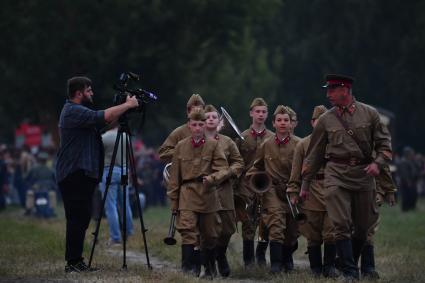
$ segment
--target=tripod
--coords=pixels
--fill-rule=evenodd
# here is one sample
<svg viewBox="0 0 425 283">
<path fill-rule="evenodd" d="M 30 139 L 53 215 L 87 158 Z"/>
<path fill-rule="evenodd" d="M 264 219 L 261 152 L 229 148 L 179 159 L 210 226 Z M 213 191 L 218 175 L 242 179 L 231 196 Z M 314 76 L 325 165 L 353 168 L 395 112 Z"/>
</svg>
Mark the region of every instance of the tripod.
<svg viewBox="0 0 425 283">
<path fill-rule="evenodd" d="M 101 207 L 97 222 L 95 231 L 93 232 L 94 238 L 91 249 L 90 257 L 88 265 L 90 268 L 92 261 L 94 252 L 97 241 L 102 217 L 110 184 L 111 184 L 112 175 L 119 146 L 120 147 L 121 157 L 121 178 L 120 185 L 123 191 L 122 228 L 123 250 L 123 260 L 122 269 L 127 270 L 126 255 L 127 227 L 127 217 L 126 217 L 128 176 L 129 168 L 132 179 L 132 182 L 136 192 L 137 205 L 141 227 L 141 231 L 143 238 L 144 246 L 148 268 L 153 269 L 150 263 L 146 237 L 147 230 L 144 225 L 143 214 L 140 202 L 135 163 L 133 149 L 131 140 L 129 137 L 131 135 L 128 123 L 127 112 L 119 118 L 119 126 L 115 142 L 109 170 L 106 179 L 106 184 Z M 125 145 L 125 154 L 123 154 Z"/>
</svg>

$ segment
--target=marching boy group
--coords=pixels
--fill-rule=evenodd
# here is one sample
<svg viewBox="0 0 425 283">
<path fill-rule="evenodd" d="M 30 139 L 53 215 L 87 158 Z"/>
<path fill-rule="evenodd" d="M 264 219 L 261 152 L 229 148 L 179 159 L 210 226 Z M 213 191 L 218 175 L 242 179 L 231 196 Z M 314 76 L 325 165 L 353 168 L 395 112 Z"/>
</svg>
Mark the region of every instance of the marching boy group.
<svg viewBox="0 0 425 283">
<path fill-rule="evenodd" d="M 293 254 L 298 247 L 298 238 L 301 233 L 307 240 L 308 256 L 312 275 L 334 278 L 341 276 L 350 281 L 362 278 L 377 279 L 380 275 L 375 271 L 373 237 L 378 224 L 378 206 L 385 200 L 393 206 L 395 188 L 387 164 L 392 159 L 391 140 L 389 132 L 380 120 L 377 110 L 356 100 L 352 93 L 353 78 L 342 75 L 327 75 L 325 86 L 328 100 L 333 107 L 328 110 L 322 105 L 314 107 L 311 121 L 313 133 L 302 139 L 294 135 L 297 119 L 296 113 L 288 106 L 278 105 L 272 115 L 273 132 L 266 128 L 265 123 L 269 113 L 268 105 L 263 98 L 254 98 L 248 110 L 253 123 L 234 140 L 220 133 L 220 114 L 214 106 L 205 104 L 200 95 L 194 93 L 187 103 L 187 122 L 174 130 L 159 149 L 160 159 L 171 164 L 167 190 L 172 212 L 177 214 L 176 230 L 181 234 L 182 271 L 199 277 L 201 273 L 201 262 L 204 268 L 203 277 L 211 279 L 217 276 L 228 277 L 231 271 L 226 255 L 230 238 L 236 231 L 237 223 L 242 222 L 243 260 L 246 268 L 266 264 L 266 248 L 270 249 L 270 273 L 289 272 L 294 269 Z M 298 207 L 305 213 L 306 221 L 297 222 L 290 210 Z M 260 239 L 255 250 L 255 240 L 257 233 Z"/>
</svg>

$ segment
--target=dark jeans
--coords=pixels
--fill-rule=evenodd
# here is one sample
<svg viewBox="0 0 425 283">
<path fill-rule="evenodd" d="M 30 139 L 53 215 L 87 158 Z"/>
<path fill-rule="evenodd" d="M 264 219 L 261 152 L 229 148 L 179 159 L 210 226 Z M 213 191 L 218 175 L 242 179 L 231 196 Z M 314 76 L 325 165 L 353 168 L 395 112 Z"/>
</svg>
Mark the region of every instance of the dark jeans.
<svg viewBox="0 0 425 283">
<path fill-rule="evenodd" d="M 79 170 L 67 176 L 64 180 L 59 183 L 59 187 L 62 195 L 66 219 L 66 245 L 65 260 L 70 264 L 74 264 L 82 259 L 82 255 L 85 235 L 87 229 L 90 221 L 92 209 L 92 198 L 98 180 L 86 176 L 83 170 Z"/>
</svg>

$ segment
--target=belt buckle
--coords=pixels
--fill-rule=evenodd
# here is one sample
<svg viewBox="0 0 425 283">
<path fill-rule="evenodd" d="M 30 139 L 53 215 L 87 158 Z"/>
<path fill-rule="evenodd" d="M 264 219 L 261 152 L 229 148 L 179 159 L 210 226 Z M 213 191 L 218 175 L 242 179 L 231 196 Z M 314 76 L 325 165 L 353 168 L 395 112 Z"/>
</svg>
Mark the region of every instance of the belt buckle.
<svg viewBox="0 0 425 283">
<path fill-rule="evenodd" d="M 356 163 L 358 163 L 356 158 L 352 157 L 351 157 L 349 161 L 349 165 L 354 166 L 358 164 Z"/>
</svg>

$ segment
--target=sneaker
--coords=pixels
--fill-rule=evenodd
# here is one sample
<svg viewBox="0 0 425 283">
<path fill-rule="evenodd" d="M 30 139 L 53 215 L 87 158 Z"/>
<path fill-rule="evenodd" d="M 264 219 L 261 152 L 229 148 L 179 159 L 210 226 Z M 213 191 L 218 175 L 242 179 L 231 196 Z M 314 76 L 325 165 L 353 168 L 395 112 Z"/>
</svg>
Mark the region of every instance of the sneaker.
<svg viewBox="0 0 425 283">
<path fill-rule="evenodd" d="M 84 262 L 85 261 L 81 261 L 75 264 L 69 264 L 65 266 L 65 272 L 68 273 L 74 273 L 87 272 L 94 272 L 99 270 L 98 268 L 90 267 L 87 266 Z"/>
<path fill-rule="evenodd" d="M 107 243 L 107 246 L 110 247 L 118 247 L 122 245 L 121 241 L 118 241 L 110 239 Z"/>
</svg>

